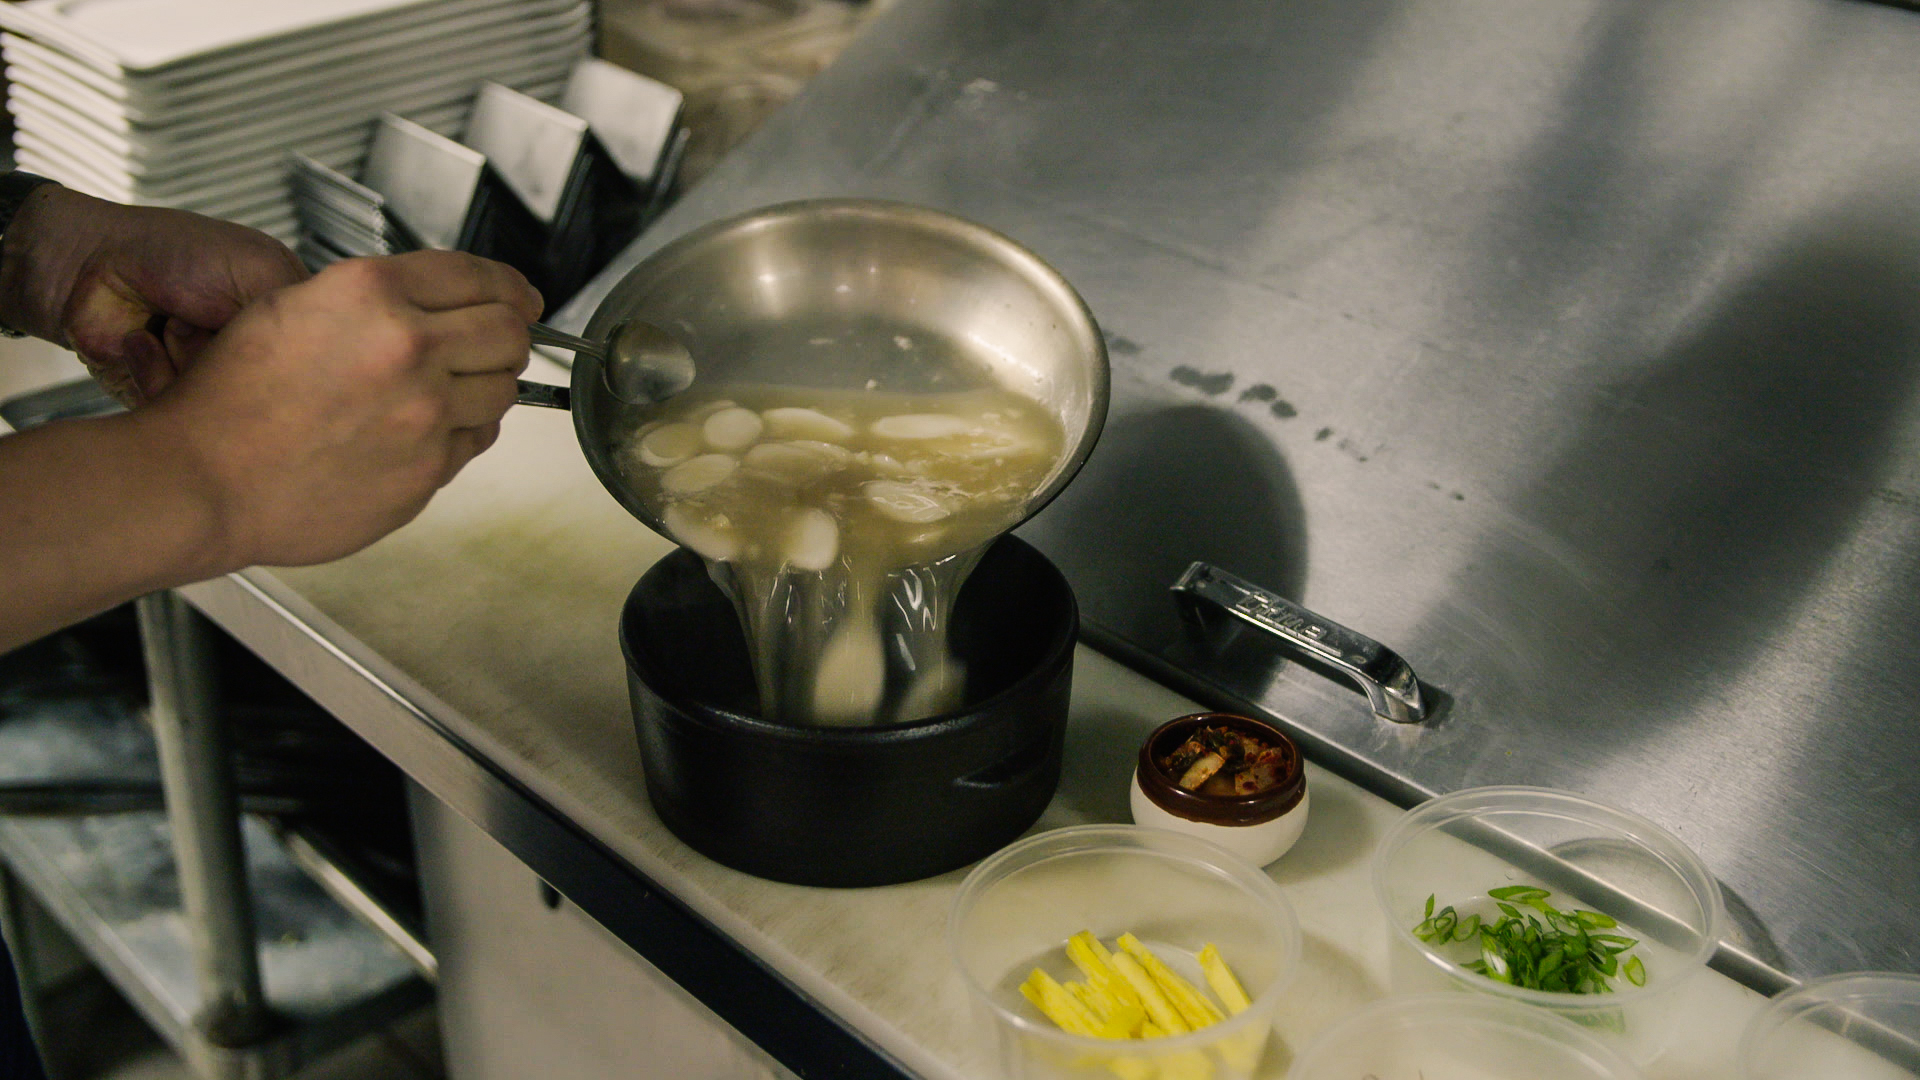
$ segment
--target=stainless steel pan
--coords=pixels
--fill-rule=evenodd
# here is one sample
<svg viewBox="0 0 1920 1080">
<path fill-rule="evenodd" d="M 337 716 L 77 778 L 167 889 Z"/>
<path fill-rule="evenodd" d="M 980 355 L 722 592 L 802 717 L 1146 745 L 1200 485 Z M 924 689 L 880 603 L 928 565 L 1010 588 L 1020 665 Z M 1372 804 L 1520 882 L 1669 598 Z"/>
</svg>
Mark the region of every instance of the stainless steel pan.
<svg viewBox="0 0 1920 1080">
<path fill-rule="evenodd" d="M 746 379 L 809 386 L 919 391 L 1001 384 L 1049 407 L 1062 425 L 1068 449 L 1029 504 L 1022 520 L 1046 505 L 1078 471 L 1097 441 L 1110 400 L 1108 360 L 1101 332 L 1080 296 L 1056 271 L 1018 243 L 979 225 L 924 207 L 874 200 L 818 199 L 771 206 L 704 226 L 658 250 L 620 280 L 590 319 L 583 336 L 599 341 L 626 320 L 639 319 L 667 329 L 689 347 L 699 368 L 691 391 Z M 605 386 L 599 360 L 583 353 L 575 358 L 570 389 L 523 383 L 521 402 L 571 408 L 579 443 L 598 478 L 622 505 L 657 532 L 668 533 L 627 481 L 619 452 L 660 407 L 620 403 Z"/>
</svg>

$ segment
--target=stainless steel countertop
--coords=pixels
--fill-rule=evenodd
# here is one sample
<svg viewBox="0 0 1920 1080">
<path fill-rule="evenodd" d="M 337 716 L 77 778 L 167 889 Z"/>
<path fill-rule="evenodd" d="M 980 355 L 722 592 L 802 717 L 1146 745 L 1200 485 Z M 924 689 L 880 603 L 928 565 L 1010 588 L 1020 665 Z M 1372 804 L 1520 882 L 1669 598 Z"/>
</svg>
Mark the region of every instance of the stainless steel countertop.
<svg viewBox="0 0 1920 1080">
<path fill-rule="evenodd" d="M 1116 364 L 1114 407 L 1102 445 L 1066 494 L 1022 531 L 1067 569 L 1097 641 L 1154 671 L 1181 671 L 1195 690 L 1259 704 L 1299 730 L 1319 759 L 1404 802 L 1440 790 L 1512 781 L 1569 788 L 1646 813 L 1692 844 L 1726 885 L 1740 952 L 1781 973 L 1920 968 L 1920 537 L 1920 123 L 1920 14 L 1847 0 L 1220 0 L 1190 5 L 1138 0 L 919 0 L 894 9 L 559 317 L 577 326 L 622 270 L 661 242 L 717 215 L 789 198 L 860 193 L 928 203 L 998 227 L 1060 267 L 1103 321 Z M 1193 558 L 1215 563 L 1393 646 L 1443 702 L 1420 728 L 1378 722 L 1353 690 L 1240 648 L 1209 654 L 1186 639 L 1166 589 Z"/>
</svg>

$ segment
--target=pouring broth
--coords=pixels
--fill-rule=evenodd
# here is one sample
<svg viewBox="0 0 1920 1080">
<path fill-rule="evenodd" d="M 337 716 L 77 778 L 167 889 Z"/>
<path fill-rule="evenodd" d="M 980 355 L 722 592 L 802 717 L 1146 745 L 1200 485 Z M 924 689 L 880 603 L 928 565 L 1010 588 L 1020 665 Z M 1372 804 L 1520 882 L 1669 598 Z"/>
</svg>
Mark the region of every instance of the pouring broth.
<svg viewBox="0 0 1920 1080">
<path fill-rule="evenodd" d="M 1059 421 L 1038 403 L 997 385 L 948 393 L 818 389 L 760 384 L 691 392 L 667 403 L 661 415 L 635 432 L 620 456 L 620 465 L 640 497 L 676 540 L 705 558 L 716 580 L 729 588 L 746 632 L 764 717 L 794 723 L 844 725 L 914 721 L 959 707 L 965 674 L 946 646 L 948 621 L 961 585 L 990 542 L 1018 522 L 1062 455 L 1065 440 Z"/>
</svg>

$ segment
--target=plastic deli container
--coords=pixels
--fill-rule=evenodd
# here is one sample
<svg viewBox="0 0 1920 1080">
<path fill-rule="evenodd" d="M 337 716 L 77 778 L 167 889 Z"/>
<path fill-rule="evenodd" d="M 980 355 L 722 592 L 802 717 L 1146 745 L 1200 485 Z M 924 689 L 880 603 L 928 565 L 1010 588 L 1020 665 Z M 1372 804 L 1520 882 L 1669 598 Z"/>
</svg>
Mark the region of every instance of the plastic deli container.
<svg viewBox="0 0 1920 1080">
<path fill-rule="evenodd" d="M 1388 926 L 1391 988 L 1398 994 L 1467 989 L 1550 1011 L 1579 1025 L 1641 1065 L 1660 1055 L 1669 1042 L 1677 992 L 1704 969 L 1721 933 L 1724 911 L 1719 887 L 1700 860 L 1673 835 L 1643 818 L 1566 792 L 1532 787 L 1487 787 L 1436 798 L 1408 812 L 1381 838 L 1371 870 L 1377 902 Z M 1545 889 L 1544 903 L 1563 912 L 1578 908 L 1610 918 L 1618 925 L 1592 928 L 1592 932 L 1636 939 L 1639 944 L 1616 957 L 1618 968 L 1605 993 L 1572 993 L 1531 989 L 1494 980 L 1465 966 L 1481 958 L 1479 936 L 1470 932 L 1443 943 L 1416 936 L 1432 896 L 1438 911 L 1451 905 L 1459 919 L 1496 923 L 1505 916 L 1491 892 L 1518 886 Z M 1512 901 L 1521 914 L 1538 915 L 1523 903 Z"/>
<path fill-rule="evenodd" d="M 1012 1080 L 1173 1077 L 1183 1080 L 1243 1080 L 1253 1075 L 1266 1051 L 1278 1001 L 1300 966 L 1301 934 L 1294 911 L 1271 880 L 1254 867 L 1218 846 L 1168 831 L 1130 826 L 1094 825 L 1055 830 L 1013 844 L 975 867 L 962 884 L 948 923 L 949 946 L 983 1031 L 992 1037 L 1003 1073 Z M 1064 953 L 1069 937 L 1088 930 L 1110 948 L 1121 933 L 1133 933 L 1172 970 L 1200 989 L 1207 986 L 1197 956 L 1206 945 L 1214 945 L 1251 999 L 1246 1010 L 1189 1034 L 1150 1039 L 1111 1040 L 1065 1032 L 1021 994 L 1021 986 L 1036 967 L 1062 983 L 1085 978 Z"/>
<path fill-rule="evenodd" d="M 1891 973 L 1853 973 L 1814 980 L 1775 998 L 1749 1022 L 1738 1053 L 1741 1080 L 1912 1080 L 1920 1075 L 1920 976 Z"/>
<path fill-rule="evenodd" d="M 1296 1058 L 1287 1080 L 1416 1080 L 1639 1080 L 1641 1072 L 1616 1051 L 1579 1026 L 1544 1011 L 1488 996 L 1440 993 L 1386 998 L 1348 1015 L 1315 1038 Z"/>
</svg>

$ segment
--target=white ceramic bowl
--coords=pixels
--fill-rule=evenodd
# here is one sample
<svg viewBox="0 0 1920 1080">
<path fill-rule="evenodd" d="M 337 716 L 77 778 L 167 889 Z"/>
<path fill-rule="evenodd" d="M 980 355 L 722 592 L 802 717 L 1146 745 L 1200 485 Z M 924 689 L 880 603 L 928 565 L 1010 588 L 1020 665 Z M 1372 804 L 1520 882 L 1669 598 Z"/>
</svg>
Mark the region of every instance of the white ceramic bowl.
<svg viewBox="0 0 1920 1080">
<path fill-rule="evenodd" d="M 1167 829 L 1218 844 L 1259 867 L 1277 860 L 1296 843 L 1306 825 L 1310 808 L 1303 762 L 1296 747 L 1284 732 L 1266 721 L 1233 714 L 1201 713 L 1174 719 L 1156 729 L 1141 746 L 1131 784 L 1130 801 L 1133 820 L 1137 825 Z M 1277 788 L 1250 796 L 1209 796 L 1180 788 L 1161 765 L 1162 758 L 1201 727 L 1224 726 L 1239 729 L 1282 750 L 1286 763 Z"/>
<path fill-rule="evenodd" d="M 1310 793 L 1303 792 L 1294 808 L 1269 821 L 1251 825 L 1223 825 L 1180 817 L 1154 803 L 1143 790 L 1137 769 L 1132 778 L 1131 799 L 1132 819 L 1136 825 L 1170 830 L 1215 843 L 1257 866 L 1263 866 L 1278 859 L 1294 846 L 1304 829 L 1308 818 Z"/>
</svg>

